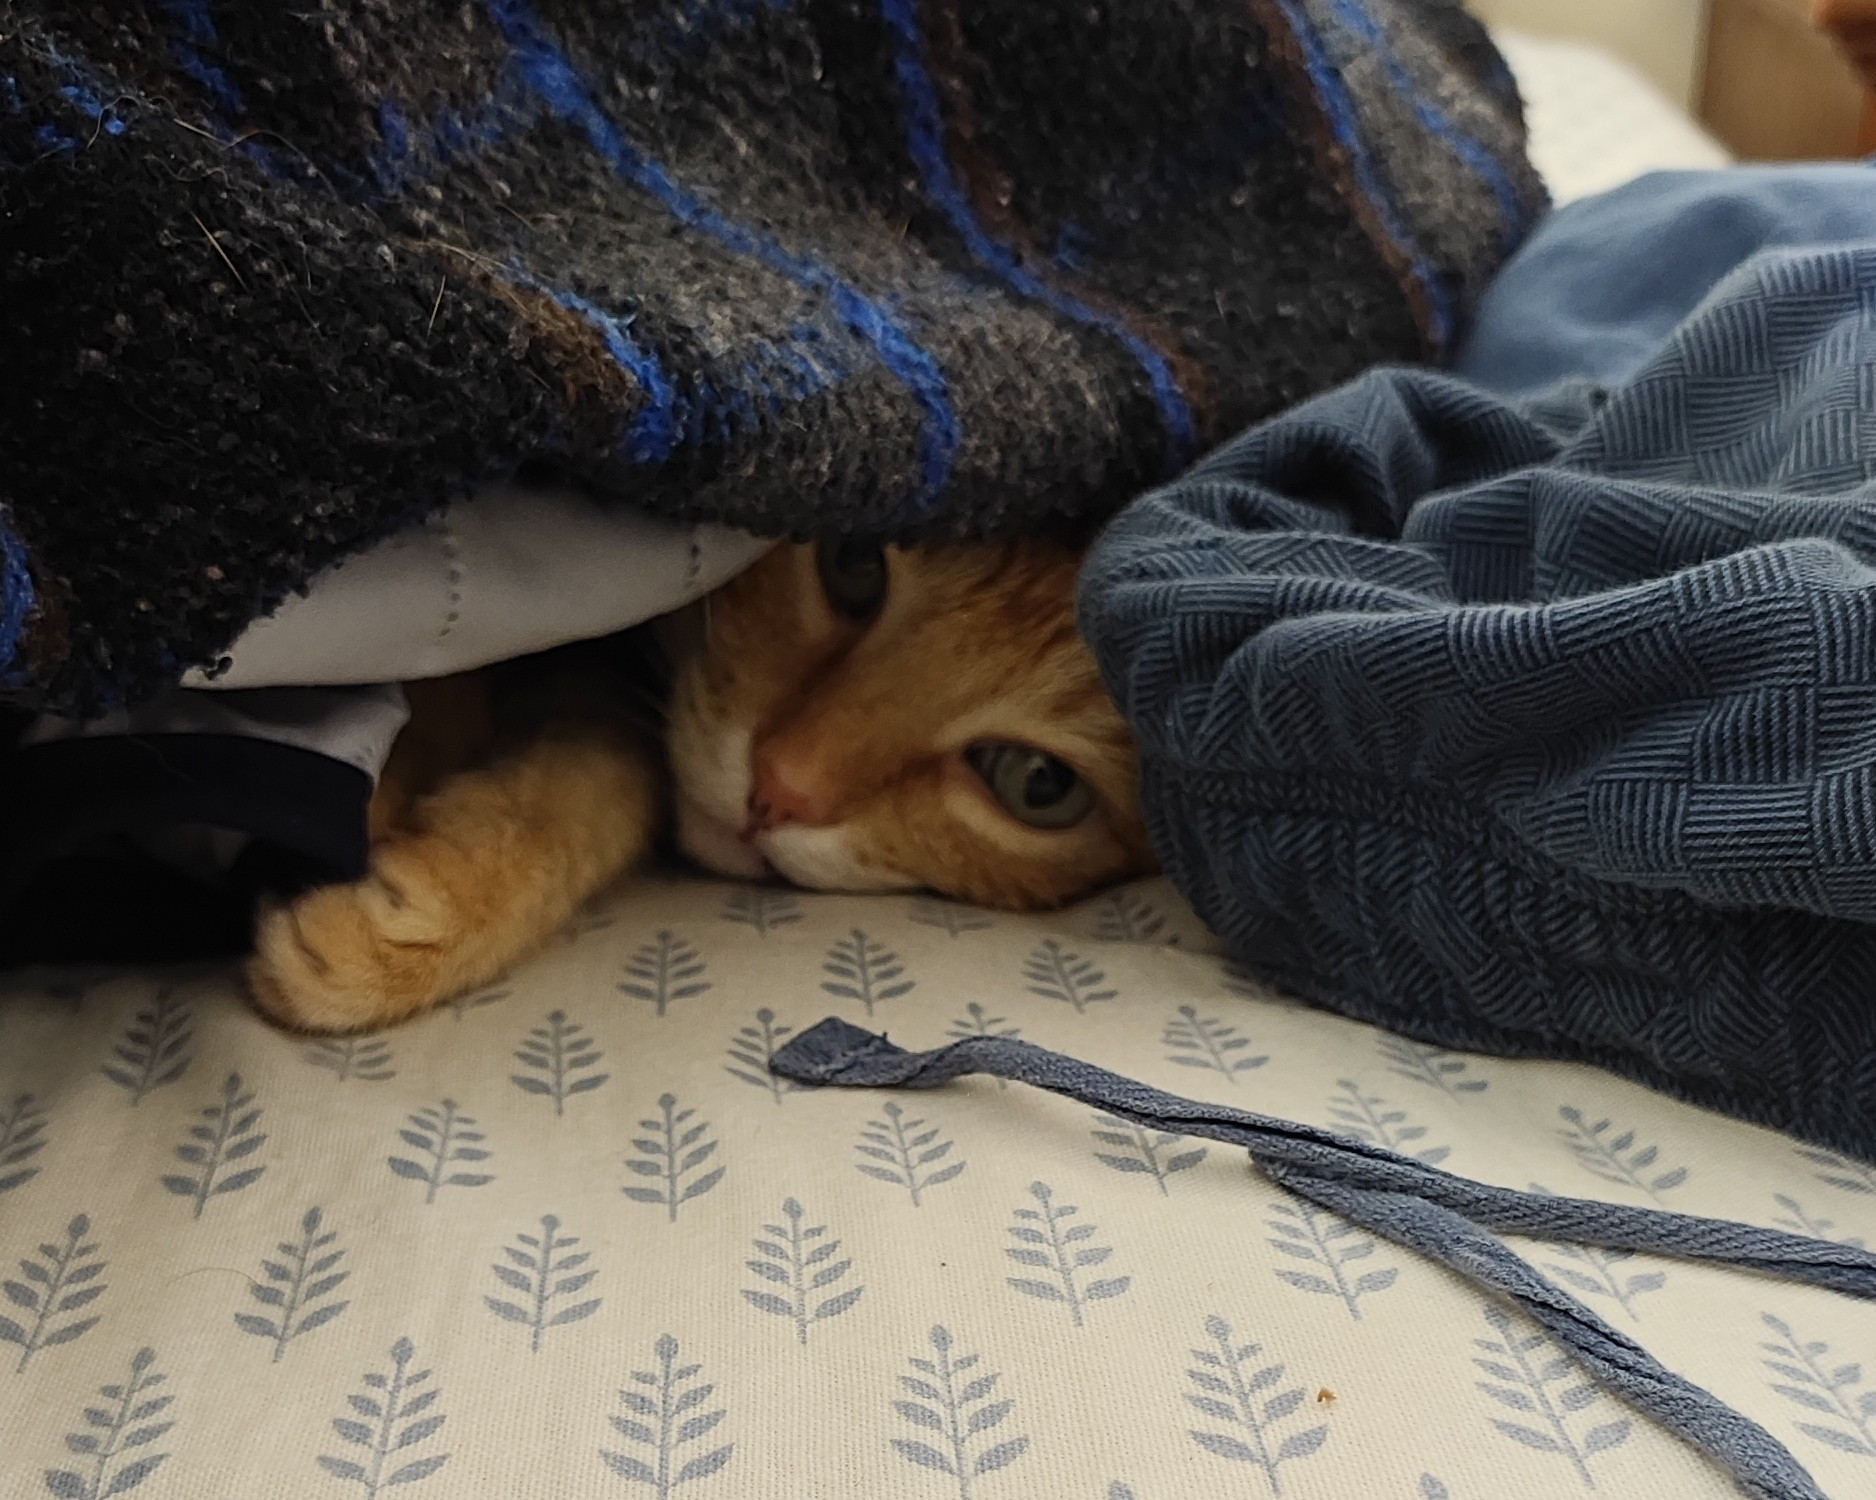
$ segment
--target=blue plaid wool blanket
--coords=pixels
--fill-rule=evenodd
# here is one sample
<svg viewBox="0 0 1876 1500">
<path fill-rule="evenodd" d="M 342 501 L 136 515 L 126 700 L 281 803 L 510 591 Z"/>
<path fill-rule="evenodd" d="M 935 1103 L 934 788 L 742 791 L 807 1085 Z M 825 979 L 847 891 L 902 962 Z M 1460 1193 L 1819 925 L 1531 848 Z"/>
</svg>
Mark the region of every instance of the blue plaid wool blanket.
<svg viewBox="0 0 1876 1500">
<path fill-rule="evenodd" d="M 1123 514 L 1096 546 L 1083 581 L 1083 621 L 1141 744 L 1151 832 L 1172 877 L 1251 970 L 1313 1001 L 1444 1045 L 1596 1063 L 1711 1106 L 1876 1160 L 1876 175 L 1850 168 L 1658 178 L 1555 214 L 1494 285 L 1460 368 L 1519 397 L 1448 375 L 1382 369 L 1251 431 Z"/>
<path fill-rule="evenodd" d="M 1508 71 L 1456 0 L 522 0 L 312 0 L 15 0 L 0 38 L 0 691 L 19 704 L 80 714 L 146 696 L 222 653 L 244 626 L 315 574 L 489 478 L 533 461 L 662 514 L 783 534 L 966 535 L 1100 516 L 1243 426 L 1377 362 L 1441 356 L 1484 283 L 1543 207 Z"/>
</svg>

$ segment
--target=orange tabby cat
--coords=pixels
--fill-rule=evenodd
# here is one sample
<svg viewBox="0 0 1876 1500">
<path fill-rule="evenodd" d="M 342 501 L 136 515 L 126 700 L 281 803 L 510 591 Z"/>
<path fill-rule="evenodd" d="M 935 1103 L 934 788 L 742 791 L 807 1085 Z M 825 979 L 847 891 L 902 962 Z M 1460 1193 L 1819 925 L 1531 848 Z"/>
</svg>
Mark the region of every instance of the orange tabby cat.
<svg viewBox="0 0 1876 1500">
<path fill-rule="evenodd" d="M 395 1022 L 493 979 L 648 852 L 668 800 L 680 847 L 706 869 L 747 878 L 774 872 L 806 887 L 853 892 L 922 888 L 1009 910 L 1052 906 L 1153 866 L 1137 797 L 1135 751 L 1073 621 L 1076 552 L 1050 541 L 1029 541 L 884 550 L 856 543 L 781 547 L 664 630 L 674 675 L 663 754 L 632 722 L 626 691 L 573 671 L 526 673 L 518 695 L 495 674 L 411 686 L 412 713 L 373 800 L 371 873 L 359 883 L 318 888 L 262 916 L 248 973 L 255 1000 L 274 1019 L 305 1030 L 352 1031 Z"/>
</svg>

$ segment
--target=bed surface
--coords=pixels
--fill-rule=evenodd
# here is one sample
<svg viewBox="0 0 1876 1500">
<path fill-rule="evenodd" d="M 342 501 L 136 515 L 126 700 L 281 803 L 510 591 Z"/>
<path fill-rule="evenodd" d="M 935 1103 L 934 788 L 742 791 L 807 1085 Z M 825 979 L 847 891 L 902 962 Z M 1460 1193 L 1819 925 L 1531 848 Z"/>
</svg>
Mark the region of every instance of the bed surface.
<svg viewBox="0 0 1876 1500">
<path fill-rule="evenodd" d="M 0 1339 L 0 1496 L 47 1494 L 47 1471 L 113 1484 L 148 1460 L 147 1495 L 296 1497 L 410 1487 L 427 1498 L 689 1493 L 714 1497 L 1041 1496 L 1552 1496 L 1723 1497 L 1725 1478 L 1578 1376 L 1547 1341 L 1441 1271 L 1288 1198 L 1225 1148 L 1141 1134 L 1062 1100 L 980 1079 L 924 1094 L 789 1090 L 764 1074 L 767 1051 L 830 1012 L 879 1026 L 911 1046 L 975 1031 L 1012 1032 L 1172 1089 L 1354 1133 L 1480 1180 L 1876 1240 L 1876 1173 L 1582 1068 L 1453 1056 L 1279 1001 L 1236 981 L 1163 884 L 1129 888 L 1052 919 L 1018 919 L 903 898 L 848 899 L 686 882 L 635 887 L 506 984 L 378 1039 L 298 1041 L 256 1024 L 222 974 L 35 976 L 0 1004 Z M 1859 1365 L 1876 1351 L 1876 1309 L 1819 1293 L 1658 1260 L 1521 1244 L 1531 1260 L 1665 1360 L 1770 1427 L 1840 1496 L 1860 1494 L 1876 1461 L 1876 1390 Z M 161 1377 L 131 1401 L 133 1446 L 97 1465 L 130 1381 Z"/>
<path fill-rule="evenodd" d="M 1665 97 L 1649 80 L 1619 58 L 1590 45 L 1505 31 L 1496 38 L 1519 83 L 1525 101 L 1531 158 L 1559 204 L 1610 189 L 1652 170 L 1667 168 L 1713 168 L 1730 164 L 1727 150 Z"/>
</svg>

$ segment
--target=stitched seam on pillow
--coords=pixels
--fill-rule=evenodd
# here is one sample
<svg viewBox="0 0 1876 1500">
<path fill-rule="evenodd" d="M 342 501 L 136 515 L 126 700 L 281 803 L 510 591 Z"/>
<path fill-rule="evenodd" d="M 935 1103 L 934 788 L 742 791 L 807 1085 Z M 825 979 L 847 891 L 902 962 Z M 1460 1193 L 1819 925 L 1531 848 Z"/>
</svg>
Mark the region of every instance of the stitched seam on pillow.
<svg viewBox="0 0 1876 1500">
<path fill-rule="evenodd" d="M 446 558 L 446 580 L 449 592 L 447 612 L 435 640 L 439 645 L 449 637 L 460 620 L 465 590 L 466 569 L 460 541 L 449 516 L 446 512 L 436 517 Z"/>
</svg>

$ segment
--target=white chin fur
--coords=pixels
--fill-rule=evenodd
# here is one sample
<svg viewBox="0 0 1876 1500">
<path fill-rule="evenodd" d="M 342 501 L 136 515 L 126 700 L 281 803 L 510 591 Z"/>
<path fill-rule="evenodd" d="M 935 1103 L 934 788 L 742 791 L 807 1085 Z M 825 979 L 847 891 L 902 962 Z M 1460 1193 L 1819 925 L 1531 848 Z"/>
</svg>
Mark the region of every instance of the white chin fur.
<svg viewBox="0 0 1876 1500">
<path fill-rule="evenodd" d="M 734 878 L 753 879 L 769 872 L 762 856 L 741 839 L 736 831 L 686 799 L 680 801 L 677 813 L 677 834 L 679 846 L 686 856 L 707 870 Z"/>
<path fill-rule="evenodd" d="M 695 857 L 703 858 L 700 851 L 690 849 L 687 830 L 693 825 L 708 825 L 701 838 L 709 839 L 711 831 L 720 831 L 733 839 L 746 814 L 751 787 L 751 735 L 746 731 L 725 728 L 713 732 L 699 723 L 695 715 L 680 715 L 674 719 L 669 749 L 677 796 L 680 843 Z"/>
<path fill-rule="evenodd" d="M 840 828 L 783 826 L 759 837 L 757 844 L 768 863 L 792 883 L 814 890 L 870 893 L 919 889 L 919 881 L 863 863 L 852 851 L 850 836 Z"/>
</svg>

